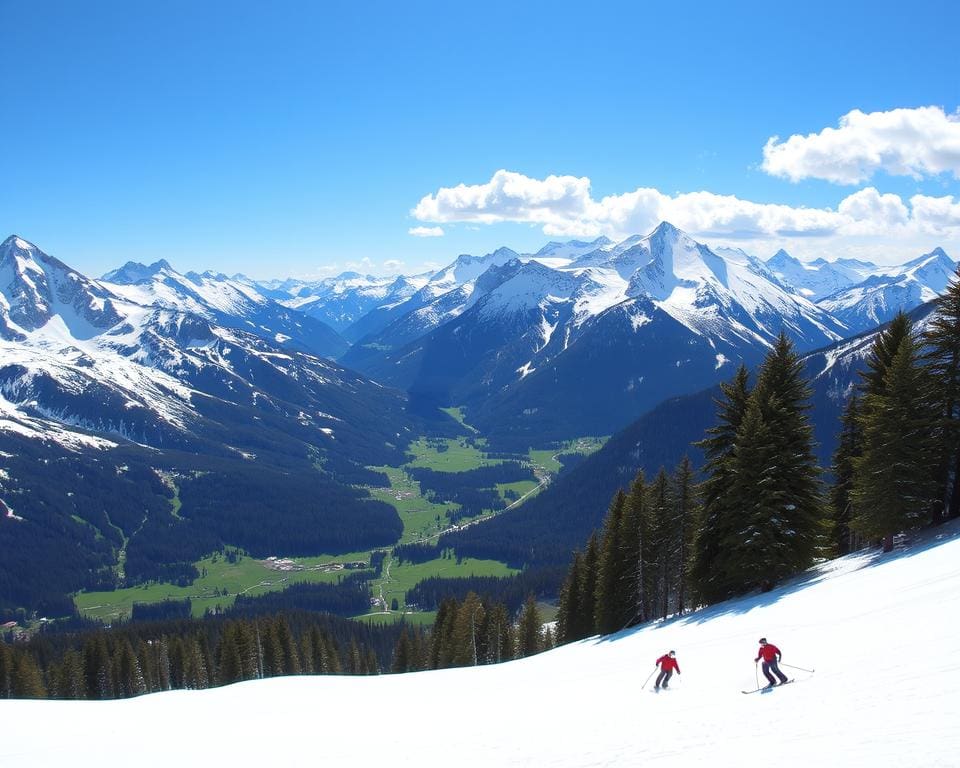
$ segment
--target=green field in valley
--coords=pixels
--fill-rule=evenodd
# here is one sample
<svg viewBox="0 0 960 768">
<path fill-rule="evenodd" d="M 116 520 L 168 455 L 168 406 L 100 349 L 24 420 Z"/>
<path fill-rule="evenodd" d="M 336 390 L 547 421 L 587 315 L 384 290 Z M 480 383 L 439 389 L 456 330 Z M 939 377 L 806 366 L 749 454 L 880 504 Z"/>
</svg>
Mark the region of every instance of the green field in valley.
<svg viewBox="0 0 960 768">
<path fill-rule="evenodd" d="M 237 594 L 258 595 L 299 582 L 319 582 L 334 583 L 348 571 L 336 565 L 351 562 L 369 563 L 371 552 L 365 551 L 350 554 L 292 558 L 284 562 L 258 560 L 244 555 L 232 564 L 219 552 L 195 563 L 201 575 L 190 587 L 156 583 L 110 591 L 78 593 L 75 602 L 82 615 L 109 622 L 129 617 L 135 602 L 152 603 L 170 599 L 191 599 L 193 616 L 201 616 L 208 610 L 225 609 L 233 605 Z M 367 487 L 371 497 L 394 506 L 403 524 L 403 532 L 398 544 L 435 540 L 439 534 L 450 527 L 447 512 L 457 510 L 457 504 L 435 503 L 421 495 L 420 485 L 406 474 L 405 467 L 423 467 L 442 472 L 459 472 L 502 463 L 501 459 L 488 459 L 484 452 L 484 440 L 461 438 L 421 438 L 410 445 L 411 461 L 402 467 L 370 467 L 388 477 L 389 487 Z M 388 553 L 382 578 L 371 582 L 373 597 L 383 597 L 387 607 L 395 597 L 402 610 L 384 613 L 378 608 L 365 619 L 429 621 L 433 612 L 404 613 L 406 592 L 422 579 L 434 576 L 506 576 L 516 572 L 500 562 L 468 559 L 458 563 L 455 558 L 441 558 L 422 564 L 399 564 Z M 591 453 L 603 445 L 603 438 L 585 438 L 567 442 L 556 448 L 530 450 L 528 457 L 539 479 L 554 475 L 562 468 L 556 455 L 567 453 Z M 511 491 L 519 498 L 539 488 L 538 481 L 524 480 L 518 482 L 499 484 L 495 487 L 506 505 L 513 502 Z M 175 484 L 171 511 L 179 517 L 180 501 Z M 450 408 L 452 416 L 462 422 L 462 411 Z"/>
<path fill-rule="evenodd" d="M 195 563 L 201 575 L 192 585 L 185 587 L 164 583 L 152 583 L 110 591 L 78 593 L 75 597 L 76 608 L 86 617 L 111 622 L 129 617 L 134 603 L 154 603 L 172 599 L 191 599 L 193 616 L 202 616 L 208 610 L 232 607 L 237 594 L 260 595 L 272 590 L 279 590 L 295 582 L 334 583 L 349 571 L 335 566 L 343 563 L 361 561 L 369 563 L 369 551 L 344 555 L 297 558 L 287 561 L 262 561 L 243 555 L 239 561 L 231 563 L 221 554 L 213 555 Z M 291 567 L 297 570 L 278 570 L 284 567 Z"/>
</svg>

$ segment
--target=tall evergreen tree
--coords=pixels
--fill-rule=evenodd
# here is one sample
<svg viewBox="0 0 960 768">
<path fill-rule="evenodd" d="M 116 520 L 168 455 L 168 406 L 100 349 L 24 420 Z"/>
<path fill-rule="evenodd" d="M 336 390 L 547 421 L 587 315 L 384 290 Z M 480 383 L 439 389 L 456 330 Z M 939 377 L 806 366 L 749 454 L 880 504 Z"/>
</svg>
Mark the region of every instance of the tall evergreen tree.
<svg viewBox="0 0 960 768">
<path fill-rule="evenodd" d="M 778 579 L 788 575 L 793 571 L 791 549 L 794 544 L 781 521 L 788 498 L 782 484 L 777 481 L 779 454 L 771 429 L 765 422 L 759 400 L 752 397 L 738 432 L 731 464 L 733 480 L 730 490 L 730 499 L 737 512 L 735 524 L 731 526 L 722 544 L 723 555 L 719 560 L 717 576 L 724 596 L 730 596 L 757 588 L 767 589 Z"/>
<path fill-rule="evenodd" d="M 15 654 L 13 671 L 11 693 L 12 698 L 23 699 L 45 698 L 47 694 L 41 673 L 36 661 L 30 653 L 22 652 Z"/>
<path fill-rule="evenodd" d="M 691 568 L 691 583 L 698 599 L 708 602 L 724 599 L 728 595 L 725 582 L 717 573 L 719 560 L 723 554 L 722 542 L 728 538 L 732 527 L 736 525 L 736 510 L 731 507 L 730 488 L 734 478 L 730 468 L 737 433 L 743 420 L 750 394 L 747 369 L 742 364 L 732 380 L 721 385 L 722 396 L 715 401 L 717 406 L 717 424 L 708 430 L 706 439 L 696 444 L 704 451 L 705 460 L 704 471 L 706 478 L 700 487 L 701 501 L 694 540 Z"/>
<path fill-rule="evenodd" d="M 440 602 L 434 623 L 431 640 L 429 667 L 433 669 L 445 668 L 451 665 L 453 655 L 452 648 L 452 634 L 458 608 L 457 602 L 450 597 Z"/>
<path fill-rule="evenodd" d="M 576 636 L 575 629 L 581 606 L 580 585 L 581 587 L 583 555 L 581 552 L 575 552 L 569 569 L 559 595 L 557 619 L 557 637 L 560 643 L 571 642 L 580 638 Z"/>
<path fill-rule="evenodd" d="M 651 595 L 654 608 L 652 616 L 659 616 L 664 619 L 668 616 L 673 585 L 672 580 L 676 543 L 670 484 L 666 471 L 661 468 L 649 489 L 649 497 L 648 501 L 650 525 L 650 557 L 648 558 L 652 579 Z"/>
<path fill-rule="evenodd" d="M 499 663 L 513 658 L 513 638 L 510 617 L 506 607 L 502 604 L 497 604 L 487 609 L 484 623 L 483 632 L 485 639 L 484 645 L 486 654 L 485 663 Z"/>
<path fill-rule="evenodd" d="M 108 699 L 114 697 L 111 660 L 105 637 L 101 633 L 87 641 L 83 649 L 84 668 L 87 690 L 87 699 Z"/>
<path fill-rule="evenodd" d="M 931 441 L 931 416 L 927 377 L 918 364 L 915 341 L 909 332 L 901 341 L 876 391 L 865 396 L 861 418 L 863 429 L 863 454 L 854 459 L 854 480 L 852 493 L 854 516 L 850 525 L 867 538 L 882 539 L 884 552 L 892 550 L 894 533 L 919 525 L 926 517 L 936 490 L 930 470 L 934 453 Z"/>
<path fill-rule="evenodd" d="M 13 652 L 10 646 L 0 639 L 0 699 L 10 698 L 12 689 L 13 659 Z"/>
<path fill-rule="evenodd" d="M 866 370 L 860 373 L 861 379 L 860 389 L 864 395 L 875 394 L 882 394 L 886 372 L 904 339 L 912 335 L 912 325 L 908 316 L 901 310 L 880 333 L 877 337 L 866 362 Z"/>
<path fill-rule="evenodd" d="M 453 627 L 451 639 L 453 647 L 451 663 L 454 666 L 469 666 L 478 664 L 484 655 L 481 647 L 483 639 L 479 637 L 486 612 L 478 595 L 471 591 L 466 595 L 463 604 L 459 606 Z"/>
<path fill-rule="evenodd" d="M 542 621 L 534 598 L 531 594 L 527 599 L 520 615 L 517 632 L 517 657 L 520 658 L 533 655 L 543 650 Z"/>
<path fill-rule="evenodd" d="M 789 544 L 783 551 L 783 568 L 771 577 L 774 581 L 811 565 L 815 557 L 822 552 L 827 529 L 819 478 L 820 472 L 814 450 L 813 429 L 808 415 L 811 389 L 803 374 L 803 365 L 790 340 L 782 333 L 762 365 L 755 389 L 751 396 L 757 398 L 763 419 L 770 431 L 776 453 L 775 467 L 768 481 L 776 484 L 778 493 L 783 497 L 784 506 L 770 522 L 780 528 L 779 537 L 785 537 Z"/>
<path fill-rule="evenodd" d="M 697 506 L 692 463 L 686 454 L 674 472 L 673 479 L 674 523 L 677 546 L 675 562 L 676 571 L 674 577 L 677 590 L 677 612 L 682 615 L 687 607 L 688 586 L 690 575 L 691 554 L 695 530 L 695 521 L 697 517 Z"/>
<path fill-rule="evenodd" d="M 654 571 L 651 561 L 652 543 L 647 498 L 648 493 L 644 474 L 641 469 L 635 477 L 627 494 L 621 534 L 621 545 L 623 553 L 623 604 L 628 625 L 639 624 L 649 619 L 651 612 L 651 600 Z"/>
<path fill-rule="evenodd" d="M 936 456 L 937 480 L 939 487 L 938 497 L 942 504 L 946 516 L 954 518 L 960 516 L 960 266 L 944 294 L 937 299 L 936 309 L 924 335 L 926 350 L 925 361 L 931 376 L 933 402 L 938 414 L 936 429 L 939 449 Z"/>
<path fill-rule="evenodd" d="M 581 610 L 574 631 L 577 636 L 586 637 L 597 633 L 596 616 L 596 598 L 600 552 L 600 546 L 598 534 L 595 530 L 588 540 L 584 555 L 580 590 L 581 600 Z"/>
<path fill-rule="evenodd" d="M 834 482 L 830 490 L 829 503 L 833 526 L 831 538 L 832 546 L 837 555 L 845 555 L 859 548 L 861 539 L 851 528 L 850 523 L 852 516 L 853 503 L 851 496 L 854 478 L 854 460 L 862 454 L 863 446 L 863 431 L 860 419 L 860 400 L 855 394 L 848 402 L 841 420 L 842 425 L 838 445 L 833 457 L 832 471 Z"/>
<path fill-rule="evenodd" d="M 599 560 L 596 590 L 596 618 L 597 630 L 602 634 L 609 634 L 623 629 L 630 620 L 633 607 L 628 605 L 625 588 L 628 577 L 628 571 L 624 559 L 623 520 L 626 508 L 626 495 L 620 489 L 613 501 L 605 521 Z"/>
</svg>

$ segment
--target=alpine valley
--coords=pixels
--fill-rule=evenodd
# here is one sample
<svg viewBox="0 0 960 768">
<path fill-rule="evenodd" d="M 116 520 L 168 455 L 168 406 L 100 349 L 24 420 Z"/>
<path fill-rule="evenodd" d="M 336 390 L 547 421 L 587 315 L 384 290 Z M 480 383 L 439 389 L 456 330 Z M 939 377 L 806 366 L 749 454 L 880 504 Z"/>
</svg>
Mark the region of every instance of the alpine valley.
<svg viewBox="0 0 960 768">
<path fill-rule="evenodd" d="M 57 616 L 73 613 L 78 595 L 170 584 L 196 594 L 206 558 L 230 551 L 257 559 L 321 557 L 357 564 L 368 574 L 359 608 L 352 602 L 346 616 L 389 608 L 368 583 L 385 577 L 376 569 L 398 544 L 421 544 L 475 560 L 502 577 L 540 566 L 557 569 L 598 523 L 612 493 L 640 468 L 673 467 L 713 422 L 715 389 L 743 364 L 754 369 L 783 333 L 801 354 L 814 385 L 822 461 L 832 451 L 834 427 L 879 326 L 904 309 L 921 325 L 958 267 L 940 248 L 891 268 L 852 260 L 803 262 L 782 251 L 765 261 L 738 249 L 711 248 L 664 221 L 649 234 L 551 244 L 525 255 L 504 247 L 483 256 L 462 255 L 437 272 L 383 278 L 350 272 L 318 282 L 177 271 L 167 262 L 125 264 L 97 279 L 82 274 L 17 235 L 0 244 L 0 579 L 0 609 Z M 585 459 L 577 441 L 611 435 L 604 449 Z M 539 591 L 549 597 L 558 587 L 555 569 Z M 499 520 L 461 528 L 458 522 L 494 516 Z M 464 489 L 450 490 L 452 472 L 462 472 Z M 553 483 L 561 465 L 578 464 Z M 423 570 L 409 586 L 437 574 Z M 433 527 L 414 528 L 422 516 Z M 278 580 L 260 592 L 287 586 Z"/>
</svg>

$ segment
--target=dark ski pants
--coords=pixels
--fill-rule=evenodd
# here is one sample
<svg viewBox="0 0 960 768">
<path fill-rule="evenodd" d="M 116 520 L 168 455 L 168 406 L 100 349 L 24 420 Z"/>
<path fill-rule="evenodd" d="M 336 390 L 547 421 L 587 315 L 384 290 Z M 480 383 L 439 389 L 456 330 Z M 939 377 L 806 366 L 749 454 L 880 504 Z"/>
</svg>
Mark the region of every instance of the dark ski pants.
<svg viewBox="0 0 960 768">
<path fill-rule="evenodd" d="M 668 684 L 669 680 L 672 676 L 672 670 L 661 670 L 658 676 L 656 681 L 655 688 L 668 688 Z"/>
<path fill-rule="evenodd" d="M 762 664 L 762 669 L 763 673 L 770 685 L 775 685 L 777 682 L 773 675 L 774 674 L 779 678 L 780 683 L 785 683 L 788 679 L 779 668 L 777 660 L 770 661 L 764 661 Z"/>
</svg>

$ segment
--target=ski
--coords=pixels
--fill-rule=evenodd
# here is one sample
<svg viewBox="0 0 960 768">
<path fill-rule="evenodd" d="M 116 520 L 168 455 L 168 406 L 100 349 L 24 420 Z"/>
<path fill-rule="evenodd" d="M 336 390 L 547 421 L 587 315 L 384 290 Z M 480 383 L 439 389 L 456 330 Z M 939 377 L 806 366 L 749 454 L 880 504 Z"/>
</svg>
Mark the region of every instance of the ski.
<svg viewBox="0 0 960 768">
<path fill-rule="evenodd" d="M 783 686 L 784 685 L 795 682 L 794 678 L 787 681 L 776 686 L 764 686 L 751 690 L 742 690 L 741 692 L 744 694 L 750 694 L 765 691 L 772 691 L 774 688 Z"/>
</svg>

